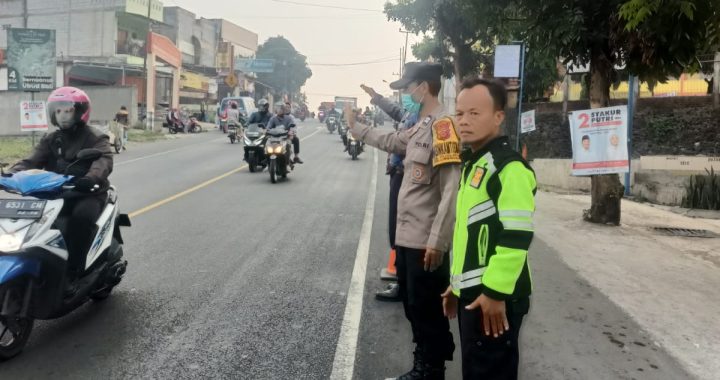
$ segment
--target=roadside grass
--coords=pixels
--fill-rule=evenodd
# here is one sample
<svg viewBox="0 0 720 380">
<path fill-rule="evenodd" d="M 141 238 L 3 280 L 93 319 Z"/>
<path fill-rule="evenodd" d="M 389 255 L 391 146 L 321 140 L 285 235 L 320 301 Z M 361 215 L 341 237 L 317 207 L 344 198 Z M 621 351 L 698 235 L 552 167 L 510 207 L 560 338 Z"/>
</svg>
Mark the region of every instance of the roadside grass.
<svg viewBox="0 0 720 380">
<path fill-rule="evenodd" d="M 0 163 L 13 164 L 23 158 L 27 157 L 32 150 L 32 138 L 28 136 L 23 136 L 21 137 L 0 137 Z M 36 137 L 36 142 L 39 141 L 40 137 Z"/>
<path fill-rule="evenodd" d="M 167 139 L 168 135 L 162 132 L 157 132 L 135 129 L 130 129 L 128 133 L 128 142 L 150 142 Z"/>
<path fill-rule="evenodd" d="M 12 164 L 28 156 L 32 150 L 32 138 L 29 136 L 24 136 L 20 137 L 0 137 L 0 163 Z M 167 139 L 169 136 L 161 132 L 153 132 L 141 130 L 131 129 L 128 136 L 129 142 L 140 142 L 138 143 L 150 142 Z M 41 139 L 39 135 L 36 139 L 36 143 Z"/>
</svg>

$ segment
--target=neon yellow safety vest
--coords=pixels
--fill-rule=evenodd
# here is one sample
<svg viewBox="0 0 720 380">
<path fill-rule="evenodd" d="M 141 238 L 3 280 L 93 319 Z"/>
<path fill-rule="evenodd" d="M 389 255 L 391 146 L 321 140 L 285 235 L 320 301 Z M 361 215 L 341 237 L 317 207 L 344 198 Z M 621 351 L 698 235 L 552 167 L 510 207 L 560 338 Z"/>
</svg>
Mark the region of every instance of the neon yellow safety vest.
<svg viewBox="0 0 720 380">
<path fill-rule="evenodd" d="M 507 137 L 501 137 L 492 141 L 484 148 L 477 152 L 464 152 L 462 173 L 457 200 L 456 219 L 453 241 L 453 259 L 451 269 L 451 283 L 454 294 L 462 299 L 473 300 L 482 294 L 497 300 L 506 300 L 530 296 L 532 286 L 526 254 L 533 238 L 533 216 L 535 209 L 536 178 L 533 171 L 525 160 L 516 152 L 510 148 Z"/>
</svg>

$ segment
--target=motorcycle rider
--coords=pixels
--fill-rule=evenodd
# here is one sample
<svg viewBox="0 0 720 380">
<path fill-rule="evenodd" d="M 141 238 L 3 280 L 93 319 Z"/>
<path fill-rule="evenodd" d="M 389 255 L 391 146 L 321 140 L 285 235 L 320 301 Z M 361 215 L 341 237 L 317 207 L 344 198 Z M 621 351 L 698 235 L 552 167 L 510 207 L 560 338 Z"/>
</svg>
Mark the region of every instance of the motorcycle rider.
<svg viewBox="0 0 720 380">
<path fill-rule="evenodd" d="M 234 122 L 236 126 L 240 126 L 240 112 L 238 108 L 238 105 L 236 101 L 232 101 L 231 100 L 229 109 L 227 111 L 227 116 L 228 122 L 229 124 L 232 120 Z"/>
<path fill-rule="evenodd" d="M 253 124 L 258 123 L 263 125 L 263 128 L 265 128 L 269 122 L 272 116 L 269 110 L 269 102 L 265 99 L 261 99 L 258 103 L 258 110 L 251 115 L 248 123 Z"/>
<path fill-rule="evenodd" d="M 89 97 L 84 91 L 73 87 L 61 87 L 50 94 L 47 104 L 50 122 L 59 129 L 43 137 L 29 157 L 18 162 L 10 169 L 10 173 L 33 169 L 41 169 L 58 173 L 72 175 L 75 191 L 88 194 L 87 196 L 66 199 L 62 211 L 69 219 L 63 235 L 69 251 L 68 265 L 69 293 L 73 293 L 75 286 L 71 283 L 80 277 L 85 269 L 86 254 L 89 250 L 96 231 L 96 222 L 102 212 L 110 185 L 108 178 L 114 166 L 109 137 L 96 128 L 87 125 L 90 116 L 91 104 Z M 78 151 L 90 148 L 98 149 L 104 154 L 95 161 L 80 161 L 74 164 Z"/>
<path fill-rule="evenodd" d="M 276 115 L 272 117 L 268 123 L 267 128 L 269 130 L 278 126 L 282 125 L 288 130 L 297 127 L 294 118 L 289 113 L 289 108 L 287 104 L 278 107 Z M 305 163 L 299 158 L 300 146 L 300 142 L 296 134 L 295 134 L 292 139 L 294 159 L 293 158 L 293 163 L 301 164 Z"/>
<path fill-rule="evenodd" d="M 176 128 L 180 125 L 182 125 L 177 108 L 175 108 L 168 110 L 166 117 L 166 121 L 171 128 Z M 183 133 L 184 131 L 184 125 L 183 127 Z"/>
</svg>

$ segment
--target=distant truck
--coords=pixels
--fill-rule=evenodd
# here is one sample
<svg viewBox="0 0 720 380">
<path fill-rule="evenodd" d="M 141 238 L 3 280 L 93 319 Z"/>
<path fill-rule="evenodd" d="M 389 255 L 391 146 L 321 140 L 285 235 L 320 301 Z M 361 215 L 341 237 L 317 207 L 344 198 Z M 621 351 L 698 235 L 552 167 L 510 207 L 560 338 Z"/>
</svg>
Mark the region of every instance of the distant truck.
<svg viewBox="0 0 720 380">
<path fill-rule="evenodd" d="M 355 97 L 342 97 L 336 96 L 335 99 L 335 108 L 339 110 L 339 112 L 343 112 L 344 109 L 347 104 L 350 104 L 353 109 L 357 109 L 357 98 Z"/>
<path fill-rule="evenodd" d="M 319 106 L 318 110 L 328 110 L 334 107 L 334 102 L 321 102 L 320 106 Z"/>
</svg>

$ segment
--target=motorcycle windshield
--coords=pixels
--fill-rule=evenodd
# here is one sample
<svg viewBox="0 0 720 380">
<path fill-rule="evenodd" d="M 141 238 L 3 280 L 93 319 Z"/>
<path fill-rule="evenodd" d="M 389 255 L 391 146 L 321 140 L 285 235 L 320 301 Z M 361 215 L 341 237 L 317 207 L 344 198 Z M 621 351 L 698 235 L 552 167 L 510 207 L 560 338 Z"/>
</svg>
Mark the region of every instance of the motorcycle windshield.
<svg viewBox="0 0 720 380">
<path fill-rule="evenodd" d="M 60 193 L 63 185 L 67 183 L 73 178 L 72 176 L 62 175 L 52 172 L 37 170 L 29 170 L 16 173 L 9 177 L 0 177 L 0 187 L 13 192 L 19 193 L 24 196 L 51 197 Z"/>
<path fill-rule="evenodd" d="M 246 135 L 249 137 L 257 137 L 261 136 L 262 132 L 260 127 L 258 123 L 253 123 L 248 126 L 246 130 Z"/>
</svg>

